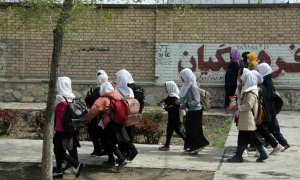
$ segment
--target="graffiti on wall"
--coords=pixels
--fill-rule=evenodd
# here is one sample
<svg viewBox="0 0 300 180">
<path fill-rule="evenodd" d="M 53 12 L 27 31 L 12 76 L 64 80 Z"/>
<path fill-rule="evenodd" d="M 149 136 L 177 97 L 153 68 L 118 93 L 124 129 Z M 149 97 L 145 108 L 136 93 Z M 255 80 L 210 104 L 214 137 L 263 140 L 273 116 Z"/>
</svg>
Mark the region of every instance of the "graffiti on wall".
<svg viewBox="0 0 300 180">
<path fill-rule="evenodd" d="M 223 83 L 226 70 L 230 60 L 230 54 L 231 48 L 236 48 L 241 53 L 248 51 L 255 51 L 258 55 L 258 59 L 267 63 L 270 64 L 273 70 L 273 76 L 277 82 L 294 81 L 298 81 L 293 74 L 296 73 L 300 73 L 300 45 L 290 44 L 223 44 L 186 44 L 173 43 L 169 44 L 156 44 L 156 62 L 155 71 L 157 79 L 156 84 L 162 84 L 168 80 L 173 80 L 179 82 L 179 72 L 184 68 L 189 68 L 194 72 L 197 77 L 199 82 L 212 83 Z"/>
</svg>

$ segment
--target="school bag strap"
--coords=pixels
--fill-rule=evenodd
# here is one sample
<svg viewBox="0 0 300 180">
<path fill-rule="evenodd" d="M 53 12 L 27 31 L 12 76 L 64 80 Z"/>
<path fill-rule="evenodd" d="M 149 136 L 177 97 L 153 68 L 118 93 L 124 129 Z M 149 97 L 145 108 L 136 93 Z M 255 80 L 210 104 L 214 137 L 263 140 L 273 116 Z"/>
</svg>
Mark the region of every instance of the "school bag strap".
<svg viewBox="0 0 300 180">
<path fill-rule="evenodd" d="M 255 115 L 253 108 L 251 108 L 251 111 L 255 120 L 256 125 L 258 125 L 262 124 L 262 123 L 265 119 L 265 110 L 262 104 L 262 99 L 253 92 L 252 91 L 248 91 L 246 95 L 249 93 L 254 94 L 256 96 L 256 100 L 258 103 L 258 110 L 256 118 Z M 259 91 L 261 91 L 260 89 Z"/>
<path fill-rule="evenodd" d="M 78 105 L 80 104 L 75 105 L 74 101 L 76 100 L 72 100 L 72 102 L 68 102 L 68 100 L 64 97 L 63 97 L 65 100 L 72 116 L 72 118 L 76 119 L 81 118 L 83 117 L 84 113 L 85 107 Z"/>
</svg>

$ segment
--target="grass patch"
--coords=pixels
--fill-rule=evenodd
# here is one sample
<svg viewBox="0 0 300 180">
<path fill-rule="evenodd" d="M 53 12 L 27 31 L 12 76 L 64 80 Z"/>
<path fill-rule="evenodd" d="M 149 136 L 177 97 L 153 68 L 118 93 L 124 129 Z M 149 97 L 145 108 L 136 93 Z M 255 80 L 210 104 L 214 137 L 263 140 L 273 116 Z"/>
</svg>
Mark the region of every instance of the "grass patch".
<svg viewBox="0 0 300 180">
<path fill-rule="evenodd" d="M 203 120 L 205 121 L 203 129 L 204 131 L 204 133 L 210 142 L 211 144 L 211 146 L 220 148 L 224 147 L 230 128 L 231 128 L 232 120 L 230 117 L 220 116 L 210 116 L 212 117 L 207 117 L 207 120 Z"/>
</svg>

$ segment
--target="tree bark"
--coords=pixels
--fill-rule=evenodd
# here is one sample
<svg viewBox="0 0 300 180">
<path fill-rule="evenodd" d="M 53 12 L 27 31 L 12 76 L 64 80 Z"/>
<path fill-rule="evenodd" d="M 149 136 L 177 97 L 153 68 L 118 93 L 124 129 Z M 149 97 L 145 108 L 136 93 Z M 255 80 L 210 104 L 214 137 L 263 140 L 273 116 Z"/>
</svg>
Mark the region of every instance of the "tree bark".
<svg viewBox="0 0 300 180">
<path fill-rule="evenodd" d="M 52 141 L 53 133 L 54 111 L 55 91 L 57 79 L 57 74 L 63 45 L 64 29 L 66 22 L 70 17 L 70 13 L 73 7 L 73 0 L 65 0 L 63 4 L 62 9 L 59 20 L 58 19 L 56 27 L 53 31 L 53 48 L 51 66 L 49 81 L 49 88 L 48 93 L 47 106 L 45 114 L 44 132 L 43 139 L 43 143 L 42 166 L 42 180 L 52 180 Z"/>
</svg>

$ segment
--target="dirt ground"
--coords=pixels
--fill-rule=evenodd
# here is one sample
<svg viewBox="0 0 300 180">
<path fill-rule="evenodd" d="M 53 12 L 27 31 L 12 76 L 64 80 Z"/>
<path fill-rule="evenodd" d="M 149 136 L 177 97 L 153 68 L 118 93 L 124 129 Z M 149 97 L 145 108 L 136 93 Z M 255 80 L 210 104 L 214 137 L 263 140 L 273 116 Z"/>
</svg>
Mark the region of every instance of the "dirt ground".
<svg viewBox="0 0 300 180">
<path fill-rule="evenodd" d="M 121 172 L 118 172 L 111 168 L 105 168 L 102 166 L 96 166 L 86 165 L 79 179 L 98 180 L 98 179 L 105 180 L 122 179 L 127 180 L 137 180 L 141 179 L 146 180 L 150 180 L 162 179 L 166 180 L 183 179 L 198 179 L 209 180 L 213 179 L 214 172 L 202 171 L 177 170 L 169 169 L 159 169 L 123 168 Z M 0 180 L 23 179 L 40 179 L 41 175 L 41 164 L 35 163 L 0 163 Z M 210 146 L 222 147 L 226 139 L 230 122 L 226 117 L 220 116 L 204 116 L 203 121 L 203 129 L 205 135 L 210 142 Z M 13 125 L 9 134 L 8 135 L 0 136 L 0 138 L 15 138 L 38 139 L 40 138 L 36 132 L 36 128 L 32 126 L 28 126 L 28 122 L 24 121 L 18 121 Z M 171 142 L 172 145 L 183 145 L 183 141 L 174 132 Z M 64 175 L 64 179 L 75 179 L 74 174 Z M 165 132 L 160 140 L 160 144 L 164 144 L 165 140 Z M 166 127 L 166 120 L 161 124 L 164 131 Z"/>
<path fill-rule="evenodd" d="M 184 179 L 188 180 L 191 179 L 212 180 L 214 172 L 202 171 L 192 171 L 182 170 L 162 169 L 128 168 L 124 168 L 120 173 L 110 168 L 108 169 L 101 166 L 96 166 L 86 165 L 78 179 L 95 180 L 115 180 L 119 179 L 126 180 L 141 180 L 139 179 L 148 180 L 154 180 L 161 179 L 165 180 Z M 36 163 L 0 163 L 0 179 L 3 180 L 19 179 L 34 180 L 41 179 L 41 165 Z M 65 174 L 63 179 L 75 179 L 74 174 Z"/>
</svg>

